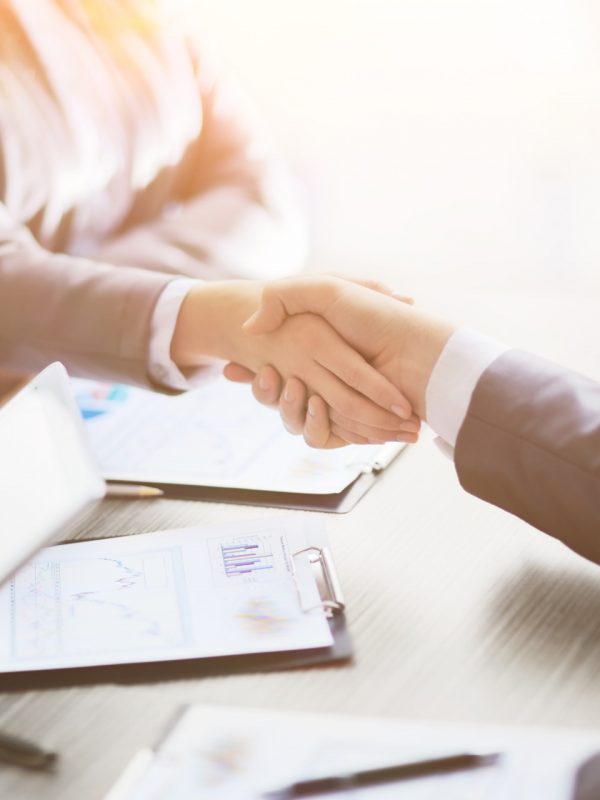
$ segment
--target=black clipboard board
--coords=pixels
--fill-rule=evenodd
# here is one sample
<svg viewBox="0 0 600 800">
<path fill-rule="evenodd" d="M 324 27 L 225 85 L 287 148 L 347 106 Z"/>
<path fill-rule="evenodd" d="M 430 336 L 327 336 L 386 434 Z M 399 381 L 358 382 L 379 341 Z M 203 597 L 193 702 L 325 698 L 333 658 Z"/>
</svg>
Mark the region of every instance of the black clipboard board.
<svg viewBox="0 0 600 800">
<path fill-rule="evenodd" d="M 287 493 L 283 492 L 188 485 L 169 483 L 158 483 L 147 479 L 142 482 L 162 490 L 166 499 L 181 499 L 207 502 L 271 507 L 342 514 L 350 512 L 375 484 L 383 471 L 404 452 L 405 447 L 397 451 L 390 460 L 383 464 L 366 465 L 366 470 L 339 493 L 322 495 L 318 494 Z M 142 481 L 126 481 L 118 480 L 119 484 L 136 486 Z"/>
<path fill-rule="evenodd" d="M 330 647 L 306 650 L 209 658 L 90 667 L 85 667 L 25 672 L 4 673 L 0 675 L 0 691 L 5 692 L 64 688 L 112 683 L 120 685 L 140 685 L 168 681 L 197 679 L 218 676 L 321 667 L 351 663 L 353 656 L 353 647 L 344 614 L 339 614 L 328 620 L 334 641 Z"/>
</svg>

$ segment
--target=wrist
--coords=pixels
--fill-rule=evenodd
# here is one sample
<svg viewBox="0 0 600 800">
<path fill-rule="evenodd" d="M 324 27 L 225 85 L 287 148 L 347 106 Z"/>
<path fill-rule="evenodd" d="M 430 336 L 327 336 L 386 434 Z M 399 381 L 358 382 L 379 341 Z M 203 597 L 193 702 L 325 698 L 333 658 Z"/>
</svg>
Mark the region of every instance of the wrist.
<svg viewBox="0 0 600 800">
<path fill-rule="evenodd" d="M 422 313 L 412 307 L 404 306 L 399 310 L 401 314 L 391 347 L 395 348 L 391 372 L 388 376 L 403 392 L 409 401 L 415 413 L 423 420 L 427 420 L 426 391 L 433 369 L 449 339 L 455 331 L 455 327 L 446 321 L 434 318 Z"/>
<path fill-rule="evenodd" d="M 199 285 L 191 289 L 182 303 L 171 344 L 171 358 L 181 368 L 192 367 L 203 361 L 206 357 L 247 363 L 250 352 L 250 343 L 242 328 L 243 323 L 258 307 L 263 287 L 260 281 L 230 280 Z"/>
</svg>

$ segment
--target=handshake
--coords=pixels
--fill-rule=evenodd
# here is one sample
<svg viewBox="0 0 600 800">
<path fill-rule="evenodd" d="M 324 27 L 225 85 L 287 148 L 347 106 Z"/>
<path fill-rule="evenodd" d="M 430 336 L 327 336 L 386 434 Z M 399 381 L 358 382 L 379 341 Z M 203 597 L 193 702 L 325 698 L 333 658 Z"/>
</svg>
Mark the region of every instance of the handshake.
<svg viewBox="0 0 600 800">
<path fill-rule="evenodd" d="M 286 428 L 302 435 L 311 447 L 339 447 L 348 443 L 415 442 L 423 419 L 450 445 L 454 447 L 454 463 L 461 485 L 469 492 L 512 513 L 561 540 L 576 551 L 600 564 L 600 383 L 521 350 L 512 350 L 473 331 L 459 330 L 425 314 L 380 284 L 354 282 L 327 276 L 296 278 L 264 285 L 251 280 L 194 286 L 186 297 L 179 313 L 171 354 L 184 369 L 204 363 L 199 353 L 228 361 L 224 374 L 231 380 L 250 382 L 259 402 L 278 406 Z"/>
<path fill-rule="evenodd" d="M 253 282 L 228 282 L 229 303 L 218 289 L 210 309 L 196 310 L 196 319 L 203 317 L 203 330 L 207 328 L 206 314 L 223 318 L 211 320 L 208 341 L 194 344 L 196 351 L 228 359 L 224 373 L 228 380 L 251 383 L 255 398 L 263 404 L 278 406 L 285 426 L 291 433 L 302 434 L 310 446 L 322 448 L 340 447 L 349 443 L 414 442 L 418 437 L 421 421 L 426 419 L 425 393 L 431 371 L 454 328 L 414 310 L 409 299 L 396 295 L 385 286 L 372 282 L 356 282 L 328 276 L 306 276 L 258 286 Z M 181 344 L 193 340 L 189 335 L 176 337 L 173 352 L 176 361 L 193 363 L 192 351 L 182 352 Z M 205 299 L 210 285 L 198 289 Z"/>
</svg>

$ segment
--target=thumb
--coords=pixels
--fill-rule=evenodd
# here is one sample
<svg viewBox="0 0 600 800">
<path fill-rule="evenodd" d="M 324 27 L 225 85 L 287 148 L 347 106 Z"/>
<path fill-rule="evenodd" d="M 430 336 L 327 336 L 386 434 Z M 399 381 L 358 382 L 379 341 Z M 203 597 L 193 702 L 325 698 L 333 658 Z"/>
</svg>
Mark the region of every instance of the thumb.
<svg viewBox="0 0 600 800">
<path fill-rule="evenodd" d="M 267 285 L 263 290 L 259 308 L 243 325 L 244 332 L 254 335 L 267 334 L 279 328 L 288 316 L 306 312 L 317 314 L 327 319 L 327 313 L 336 299 L 348 284 L 360 286 L 391 297 L 405 303 L 410 304 L 414 302 L 412 298 L 395 293 L 392 289 L 377 281 L 369 280 L 345 279 L 329 275 L 323 276 L 307 276 L 279 281 Z"/>
<path fill-rule="evenodd" d="M 270 293 L 265 289 L 263 292 L 260 305 L 256 311 L 247 319 L 243 325 L 244 331 L 254 335 L 267 334 L 277 329 L 285 320 L 288 314 L 283 300 L 277 295 Z"/>
<path fill-rule="evenodd" d="M 266 286 L 263 290 L 260 305 L 256 312 L 244 323 L 243 327 L 246 332 L 254 335 L 270 333 L 278 328 L 285 320 L 289 316 L 306 312 L 311 312 L 325 317 L 327 310 L 343 282 L 337 279 L 329 277 L 316 278 L 308 276 L 275 282 Z"/>
</svg>

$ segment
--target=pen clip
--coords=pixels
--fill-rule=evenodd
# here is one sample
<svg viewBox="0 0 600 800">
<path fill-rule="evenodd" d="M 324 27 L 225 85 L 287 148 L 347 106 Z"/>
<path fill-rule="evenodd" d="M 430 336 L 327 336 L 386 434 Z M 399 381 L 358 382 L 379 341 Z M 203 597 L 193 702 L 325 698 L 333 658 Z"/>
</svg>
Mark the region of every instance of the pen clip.
<svg viewBox="0 0 600 800">
<path fill-rule="evenodd" d="M 312 565 L 317 564 L 320 566 L 324 585 L 328 595 L 319 604 L 309 607 L 302 607 L 303 612 L 309 612 L 318 608 L 324 609 L 327 617 L 331 617 L 344 611 L 345 605 L 342 591 L 332 558 L 328 548 L 324 547 L 311 546 L 292 553 L 292 559 L 304 554 L 309 554 L 309 563 Z"/>
</svg>

